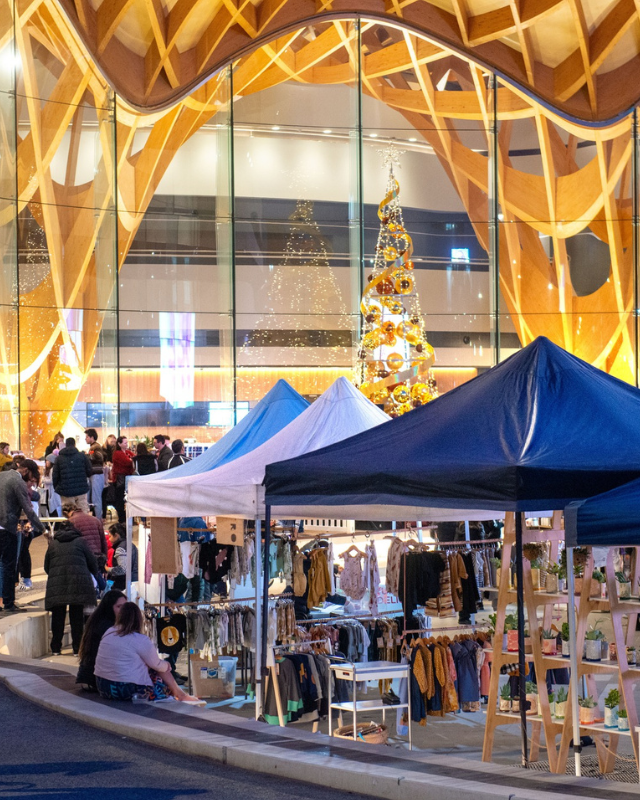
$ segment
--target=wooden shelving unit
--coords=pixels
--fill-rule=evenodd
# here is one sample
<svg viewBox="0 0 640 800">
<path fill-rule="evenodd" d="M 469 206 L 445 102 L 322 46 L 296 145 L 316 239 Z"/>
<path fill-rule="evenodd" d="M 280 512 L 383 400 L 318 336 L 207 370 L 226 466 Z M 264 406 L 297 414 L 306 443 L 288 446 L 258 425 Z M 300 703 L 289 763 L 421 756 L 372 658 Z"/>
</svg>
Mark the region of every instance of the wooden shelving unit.
<svg viewBox="0 0 640 800">
<path fill-rule="evenodd" d="M 639 757 L 637 737 L 630 734 L 638 723 L 638 716 L 633 697 L 633 688 L 636 681 L 640 681 L 640 666 L 628 667 L 625 647 L 635 644 L 636 623 L 640 609 L 640 599 L 619 600 L 613 566 L 614 548 L 610 548 L 607 566 L 607 583 L 608 599 L 589 597 L 594 560 L 589 556 L 584 572 L 582 593 L 573 600 L 577 606 L 577 652 L 582 656 L 590 614 L 610 611 L 618 657 L 618 661 L 590 662 L 580 658 L 578 675 L 585 678 L 588 696 L 599 697 L 594 676 L 604 674 L 617 675 L 622 707 L 627 708 L 630 732 L 606 729 L 603 724 L 581 725 L 581 735 L 590 735 L 595 740 L 601 773 L 613 771 L 620 736 L 631 736 L 637 764 Z M 523 563 L 524 583 L 525 619 L 531 637 L 532 653 L 526 655 L 527 662 L 534 665 L 538 687 L 546 687 L 547 671 L 569 666 L 569 659 L 558 656 L 542 655 L 541 631 L 551 627 L 554 606 L 568 606 L 568 593 L 551 594 L 533 589 L 530 564 L 526 558 Z M 544 689 L 539 693 L 542 715 L 529 715 L 527 719 L 530 730 L 530 761 L 538 760 L 541 745 L 545 747 L 552 772 L 564 774 L 573 733 L 571 709 L 572 689 L 569 685 L 567 711 L 564 720 L 556 720 L 551 714 L 547 693 Z M 483 753 L 483 761 L 491 761 L 495 730 L 499 725 L 512 725 L 520 720 L 520 713 L 498 711 L 500 667 L 518 662 L 518 653 L 494 650 Z M 515 516 L 508 513 L 505 523 L 505 539 L 498 592 L 496 631 L 503 631 L 508 604 L 516 603 L 516 591 L 510 588 L 510 567 L 515 541 Z M 523 543 L 550 541 L 550 559 L 557 562 L 559 546 L 564 539 L 564 531 L 561 525 L 561 512 L 555 512 L 552 529 L 524 529 Z M 632 586 L 637 586 L 640 568 L 637 549 L 632 578 Z"/>
</svg>

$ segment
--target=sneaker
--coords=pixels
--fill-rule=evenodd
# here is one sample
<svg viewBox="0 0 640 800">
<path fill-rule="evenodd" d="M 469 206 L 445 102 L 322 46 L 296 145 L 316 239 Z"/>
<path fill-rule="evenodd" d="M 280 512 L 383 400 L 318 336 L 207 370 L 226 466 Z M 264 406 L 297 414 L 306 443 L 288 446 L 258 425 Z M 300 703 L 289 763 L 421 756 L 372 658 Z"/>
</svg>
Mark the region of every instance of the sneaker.
<svg viewBox="0 0 640 800">
<path fill-rule="evenodd" d="M 54 657 L 60 656 L 63 654 L 59 651 L 51 651 L 51 656 Z"/>
<path fill-rule="evenodd" d="M 30 579 L 25 579 L 23 578 L 20 585 L 20 589 L 24 591 L 32 589 L 32 580 Z"/>
</svg>

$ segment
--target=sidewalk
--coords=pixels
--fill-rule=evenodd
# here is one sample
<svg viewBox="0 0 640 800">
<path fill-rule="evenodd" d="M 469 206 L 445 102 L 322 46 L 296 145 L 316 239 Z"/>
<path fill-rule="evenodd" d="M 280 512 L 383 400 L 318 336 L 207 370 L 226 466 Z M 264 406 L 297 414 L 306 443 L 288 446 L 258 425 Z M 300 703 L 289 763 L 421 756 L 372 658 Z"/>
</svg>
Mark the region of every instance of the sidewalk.
<svg viewBox="0 0 640 800">
<path fill-rule="evenodd" d="M 387 800 L 449 800 L 453 797 L 480 800 L 546 800 L 550 798 L 577 797 L 587 800 L 639 800 L 640 786 L 553 775 L 465 759 L 397 748 L 364 745 L 292 728 L 273 727 L 211 709 L 199 709 L 176 703 L 137 705 L 104 701 L 74 687 L 75 668 L 0 655 L 0 680 L 19 695 L 49 709 L 102 729 L 151 744 L 245 769 L 299 780 Z"/>
</svg>

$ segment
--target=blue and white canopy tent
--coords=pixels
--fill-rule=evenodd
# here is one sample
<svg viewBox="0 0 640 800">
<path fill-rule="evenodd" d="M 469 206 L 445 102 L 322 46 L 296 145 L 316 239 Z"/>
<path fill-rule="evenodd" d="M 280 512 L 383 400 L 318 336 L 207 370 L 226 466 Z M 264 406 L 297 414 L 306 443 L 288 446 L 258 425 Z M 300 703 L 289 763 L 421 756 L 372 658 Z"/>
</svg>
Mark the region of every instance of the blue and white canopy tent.
<svg viewBox="0 0 640 800">
<path fill-rule="evenodd" d="M 458 519 L 480 519 L 510 511 L 516 513 L 516 566 L 518 574 L 519 651 L 523 752 L 526 758 L 524 615 L 522 588 L 522 512 L 550 511 L 640 478 L 640 391 L 571 355 L 542 336 L 521 351 L 471 381 L 385 425 L 310 454 L 266 467 L 266 503 L 282 517 L 313 513 L 351 519 L 438 519 L 445 510 L 458 509 Z M 467 509 L 488 509 L 471 518 Z"/>
</svg>

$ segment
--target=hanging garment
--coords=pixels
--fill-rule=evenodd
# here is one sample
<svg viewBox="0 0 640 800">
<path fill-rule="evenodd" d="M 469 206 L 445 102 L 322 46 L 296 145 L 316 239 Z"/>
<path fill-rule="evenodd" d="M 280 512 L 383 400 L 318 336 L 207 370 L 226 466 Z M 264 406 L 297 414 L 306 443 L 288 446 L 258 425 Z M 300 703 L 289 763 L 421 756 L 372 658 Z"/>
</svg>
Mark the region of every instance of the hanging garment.
<svg viewBox="0 0 640 800">
<path fill-rule="evenodd" d="M 169 654 L 177 654 L 186 646 L 187 621 L 185 615 L 177 613 L 167 617 L 161 617 L 156 620 L 157 643 L 159 652 Z"/>
<path fill-rule="evenodd" d="M 400 566 L 403 555 L 405 551 L 405 544 L 396 536 L 390 544 L 387 556 L 386 571 L 385 579 L 387 591 L 398 598 L 398 584 L 400 572 Z"/>
<path fill-rule="evenodd" d="M 378 590 L 380 583 L 380 576 L 376 551 L 374 542 L 372 542 L 365 547 L 366 557 L 367 582 L 369 589 L 369 607 L 371 615 L 377 616 L 378 612 Z"/>
<path fill-rule="evenodd" d="M 303 597 L 307 589 L 307 578 L 305 574 L 304 565 L 305 557 L 303 553 L 296 552 L 293 558 L 293 588 L 294 594 L 298 597 Z"/>
<path fill-rule="evenodd" d="M 310 608 L 323 604 L 331 589 L 331 584 L 329 575 L 326 551 L 320 548 L 312 551 L 310 555 L 311 561 L 308 578 L 308 590 L 307 607 Z"/>
<path fill-rule="evenodd" d="M 348 552 L 344 554 L 344 569 L 340 576 L 340 587 L 345 594 L 353 600 L 359 600 L 363 598 L 367 590 L 366 579 L 366 574 L 363 568 L 363 561 L 364 559 L 362 554 L 351 554 Z"/>
</svg>

